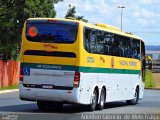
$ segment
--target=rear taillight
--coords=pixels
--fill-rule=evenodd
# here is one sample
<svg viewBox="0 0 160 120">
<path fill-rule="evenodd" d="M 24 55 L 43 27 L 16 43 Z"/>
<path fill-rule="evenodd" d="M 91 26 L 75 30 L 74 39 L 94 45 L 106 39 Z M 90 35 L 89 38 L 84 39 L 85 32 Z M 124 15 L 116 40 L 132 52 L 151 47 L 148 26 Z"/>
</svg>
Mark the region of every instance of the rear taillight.
<svg viewBox="0 0 160 120">
<path fill-rule="evenodd" d="M 19 79 L 21 83 L 23 80 L 23 68 L 20 68 L 20 74 Z"/>
<path fill-rule="evenodd" d="M 76 71 L 74 77 L 74 86 L 75 88 L 79 87 L 80 79 L 80 72 L 78 71 Z"/>
</svg>

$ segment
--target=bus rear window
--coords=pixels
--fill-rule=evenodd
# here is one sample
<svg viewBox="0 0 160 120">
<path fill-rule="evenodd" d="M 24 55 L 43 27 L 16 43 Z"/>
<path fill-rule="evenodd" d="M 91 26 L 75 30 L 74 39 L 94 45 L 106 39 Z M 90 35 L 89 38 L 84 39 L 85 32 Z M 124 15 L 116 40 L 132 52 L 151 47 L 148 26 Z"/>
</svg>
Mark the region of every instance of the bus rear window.
<svg viewBox="0 0 160 120">
<path fill-rule="evenodd" d="M 26 36 L 27 40 L 35 42 L 53 43 L 74 43 L 76 41 L 78 29 L 78 24 L 73 22 L 56 21 L 39 20 L 29 20 L 27 21 L 26 30 Z"/>
</svg>

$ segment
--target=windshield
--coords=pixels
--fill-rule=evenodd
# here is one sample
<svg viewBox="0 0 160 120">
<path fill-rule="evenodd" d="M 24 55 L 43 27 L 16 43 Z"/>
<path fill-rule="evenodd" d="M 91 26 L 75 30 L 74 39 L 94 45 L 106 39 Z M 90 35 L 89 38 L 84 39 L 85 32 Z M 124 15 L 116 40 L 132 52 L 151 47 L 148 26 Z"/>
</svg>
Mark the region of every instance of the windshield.
<svg viewBox="0 0 160 120">
<path fill-rule="evenodd" d="M 77 37 L 78 28 L 78 24 L 74 22 L 68 22 L 52 20 L 53 21 L 35 20 L 29 20 L 27 21 L 26 32 L 26 36 L 27 40 L 35 42 L 53 43 L 74 43 Z"/>
</svg>

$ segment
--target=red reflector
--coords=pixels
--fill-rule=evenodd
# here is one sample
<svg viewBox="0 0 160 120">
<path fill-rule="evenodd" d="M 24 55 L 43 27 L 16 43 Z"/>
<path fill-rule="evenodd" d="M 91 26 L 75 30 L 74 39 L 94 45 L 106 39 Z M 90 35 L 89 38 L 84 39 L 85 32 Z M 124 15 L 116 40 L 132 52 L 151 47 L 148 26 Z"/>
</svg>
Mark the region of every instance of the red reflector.
<svg viewBox="0 0 160 120">
<path fill-rule="evenodd" d="M 48 22 L 57 22 L 57 20 L 48 19 Z"/>
<path fill-rule="evenodd" d="M 20 75 L 20 78 L 23 78 L 23 75 Z"/>
<path fill-rule="evenodd" d="M 20 74 L 23 75 L 23 68 L 20 68 Z"/>
<path fill-rule="evenodd" d="M 73 92 L 66 92 L 70 94 Z"/>
<path fill-rule="evenodd" d="M 28 31 L 29 36 L 33 37 L 37 36 L 38 32 L 37 28 L 35 27 L 30 27 Z"/>
<path fill-rule="evenodd" d="M 20 76 L 19 74 L 20 81 L 23 81 L 23 68 L 20 68 Z"/>
</svg>

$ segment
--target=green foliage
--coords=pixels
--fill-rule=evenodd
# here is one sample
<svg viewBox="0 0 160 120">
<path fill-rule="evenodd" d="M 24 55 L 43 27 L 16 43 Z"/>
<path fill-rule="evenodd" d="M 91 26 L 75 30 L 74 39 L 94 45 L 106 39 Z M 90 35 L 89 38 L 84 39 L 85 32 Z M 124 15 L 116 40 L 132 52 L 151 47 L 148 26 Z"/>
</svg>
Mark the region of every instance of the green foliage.
<svg viewBox="0 0 160 120">
<path fill-rule="evenodd" d="M 154 83 L 152 72 L 152 71 L 147 69 L 145 73 L 145 87 L 154 87 L 155 86 Z"/>
<path fill-rule="evenodd" d="M 12 85 L 14 86 L 3 87 L 5 88 L 0 88 L 0 91 L 4 90 L 8 90 L 17 89 L 19 88 L 19 85 Z"/>
<path fill-rule="evenodd" d="M 73 17 L 73 18 L 77 17 L 74 15 L 76 14 L 76 10 L 75 6 L 72 7 L 69 3 L 69 8 L 65 16 L 65 18 Z"/>
<path fill-rule="evenodd" d="M 83 17 L 85 16 L 76 16 L 77 21 L 78 20 L 81 20 L 85 22 L 88 22 L 88 20 Z"/>
<path fill-rule="evenodd" d="M 56 16 L 56 12 L 54 6 L 54 4 L 64 0 L 1 0 L 0 3 L 0 37 L 1 35 L 0 41 L 1 49 L 0 54 L 4 53 L 3 54 L 2 59 L 6 59 L 6 60 L 10 59 L 14 59 L 16 58 L 14 54 L 18 52 L 16 52 L 18 46 L 21 42 L 21 33 L 25 20 L 29 18 L 40 17 L 54 17 Z"/>
<path fill-rule="evenodd" d="M 65 16 L 65 18 L 71 18 L 69 17 L 74 18 L 77 20 L 81 20 L 85 22 L 87 22 L 89 21 L 85 19 L 84 16 L 77 16 L 76 14 L 76 10 L 75 6 L 71 6 L 69 3 L 69 8 Z"/>
</svg>

